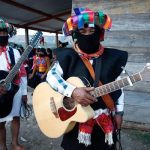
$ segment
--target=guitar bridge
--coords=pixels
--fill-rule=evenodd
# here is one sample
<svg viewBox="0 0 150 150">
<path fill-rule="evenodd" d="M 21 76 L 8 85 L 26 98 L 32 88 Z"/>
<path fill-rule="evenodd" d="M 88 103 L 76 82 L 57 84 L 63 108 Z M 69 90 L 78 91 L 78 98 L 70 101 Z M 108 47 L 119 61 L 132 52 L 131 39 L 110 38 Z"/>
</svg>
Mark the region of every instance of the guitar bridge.
<svg viewBox="0 0 150 150">
<path fill-rule="evenodd" d="M 52 112 L 56 118 L 60 118 L 59 117 L 56 106 L 54 100 L 54 98 L 52 97 L 50 97 L 50 108 Z"/>
</svg>

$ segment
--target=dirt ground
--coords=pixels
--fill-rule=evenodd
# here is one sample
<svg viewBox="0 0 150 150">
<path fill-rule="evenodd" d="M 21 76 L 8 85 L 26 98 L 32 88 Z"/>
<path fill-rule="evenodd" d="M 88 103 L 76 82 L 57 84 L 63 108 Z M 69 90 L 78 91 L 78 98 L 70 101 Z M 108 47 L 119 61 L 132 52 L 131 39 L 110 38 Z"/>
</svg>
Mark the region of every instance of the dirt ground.
<svg viewBox="0 0 150 150">
<path fill-rule="evenodd" d="M 61 137 L 57 139 L 51 139 L 45 136 L 40 130 L 36 122 L 34 115 L 33 115 L 27 120 L 22 120 L 21 123 L 20 139 L 20 143 L 24 145 L 26 148 L 26 150 L 62 150 L 62 148 L 60 146 L 61 141 L 62 137 Z M 122 134 L 122 138 L 121 136 L 122 142 L 123 150 L 150 150 L 150 133 L 146 132 L 129 129 L 123 129 Z M 10 149 L 11 138 L 10 133 L 10 124 L 7 124 L 7 144 L 9 149 L 8 150 Z"/>
</svg>

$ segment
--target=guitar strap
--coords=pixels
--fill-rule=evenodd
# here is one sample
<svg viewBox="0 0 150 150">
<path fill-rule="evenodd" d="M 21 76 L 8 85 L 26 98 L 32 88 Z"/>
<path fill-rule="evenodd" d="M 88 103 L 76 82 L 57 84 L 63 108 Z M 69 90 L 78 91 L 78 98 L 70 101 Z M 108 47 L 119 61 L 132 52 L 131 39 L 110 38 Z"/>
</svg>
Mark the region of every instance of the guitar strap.
<svg viewBox="0 0 150 150">
<path fill-rule="evenodd" d="M 101 73 L 102 61 L 102 57 L 98 57 L 98 58 L 93 60 L 93 64 L 95 64 L 95 80 L 93 86 L 96 87 L 99 85 L 99 80 L 101 77 Z"/>
<path fill-rule="evenodd" d="M 113 101 L 112 97 L 108 94 L 104 95 L 103 94 L 102 98 L 107 107 L 108 108 L 112 111 L 116 110 L 115 109 L 114 101 Z M 84 57 L 81 57 L 82 60 L 90 73 L 90 74 L 93 79 L 94 81 L 96 77 L 95 78 L 95 73 L 92 65 L 88 59 Z M 98 85 L 101 86 L 103 85 L 101 81 L 98 81 Z M 96 67 L 98 64 L 98 62 L 96 62 Z M 94 84 L 96 84 L 95 82 Z M 96 68 L 97 70 L 97 67 Z"/>
<path fill-rule="evenodd" d="M 11 63 L 11 67 L 15 65 L 15 59 L 13 50 L 10 46 L 8 51 Z"/>
</svg>

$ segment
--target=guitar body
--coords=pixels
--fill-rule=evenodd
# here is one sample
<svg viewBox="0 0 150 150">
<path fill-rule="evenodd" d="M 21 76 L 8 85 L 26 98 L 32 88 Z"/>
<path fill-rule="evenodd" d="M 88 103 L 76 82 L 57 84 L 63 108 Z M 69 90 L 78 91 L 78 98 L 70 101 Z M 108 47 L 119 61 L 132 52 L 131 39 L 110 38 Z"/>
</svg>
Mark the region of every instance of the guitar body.
<svg viewBox="0 0 150 150">
<path fill-rule="evenodd" d="M 40 84 L 39 84 L 34 91 L 33 96 L 33 107 L 36 119 L 39 126 L 42 132 L 47 136 L 51 138 L 55 138 L 59 137 L 65 133 L 66 133 L 72 130 L 77 122 L 85 122 L 94 116 L 94 112 L 92 108 L 90 106 L 84 107 L 79 104 L 74 102 L 75 105 L 74 105 L 72 109 L 67 109 L 67 107 L 64 107 L 65 99 L 65 97 L 59 93 L 53 90 L 48 83 L 44 82 Z M 86 87 L 83 83 L 79 78 L 75 77 L 70 77 L 67 81 L 73 85 L 77 86 L 78 87 Z M 51 99 L 53 99 L 55 103 L 51 104 L 51 103 Z M 52 111 L 55 110 L 55 112 Z"/>
<path fill-rule="evenodd" d="M 39 84 L 34 91 L 33 96 L 33 107 L 36 119 L 39 126 L 42 132 L 47 136 L 52 138 L 56 138 L 72 130 L 77 122 L 81 122 L 79 123 L 85 122 L 94 116 L 94 112 L 92 108 L 90 106 L 84 107 L 77 103 L 71 98 L 68 98 L 55 91 L 50 87 L 48 83 L 44 82 L 44 83 Z M 131 84 L 129 83 L 134 83 L 142 80 L 145 81 L 150 81 L 150 64 L 146 64 L 148 65 L 140 72 L 128 77 L 128 76 L 119 80 L 116 80 L 108 84 L 102 85 L 94 89 L 93 93 L 92 93 L 94 97 L 97 97 L 105 95 L 127 86 Z M 77 87 L 85 87 L 86 83 L 84 81 L 85 85 L 84 85 L 80 78 L 74 77 L 70 77 L 67 81 L 73 85 Z"/>
<path fill-rule="evenodd" d="M 7 116 L 11 112 L 12 108 L 13 100 L 14 96 L 18 90 L 19 88 L 19 86 L 12 83 L 11 85 L 11 89 L 5 94 L 1 96 L 0 97 L 0 118 L 3 118 Z M 6 78 L 6 77 L 8 74 L 8 72 L 0 70 L 0 81 L 1 81 Z"/>
</svg>

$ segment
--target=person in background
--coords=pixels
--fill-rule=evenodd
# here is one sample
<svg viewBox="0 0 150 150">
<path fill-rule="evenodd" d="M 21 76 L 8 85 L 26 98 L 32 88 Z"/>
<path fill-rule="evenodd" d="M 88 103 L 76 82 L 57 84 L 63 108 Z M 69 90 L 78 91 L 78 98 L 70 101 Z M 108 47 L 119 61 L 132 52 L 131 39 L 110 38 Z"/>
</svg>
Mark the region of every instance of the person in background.
<svg viewBox="0 0 150 150">
<path fill-rule="evenodd" d="M 16 85 L 17 83 L 20 87 L 18 91 L 15 95 L 13 99 L 13 106 L 11 111 L 9 115 L 3 118 L 0 118 L 0 150 L 7 150 L 6 139 L 6 128 L 5 126 L 6 122 L 12 121 L 11 122 L 11 132 L 12 136 L 11 147 L 12 150 L 24 150 L 24 147 L 19 144 L 18 141 L 20 125 L 20 115 L 21 103 L 27 103 L 27 81 L 26 72 L 24 66 L 22 65 L 18 73 L 18 74 L 13 82 L 15 82 Z M 0 19 L 0 61 L 1 65 L 0 66 L 0 70 L 7 71 L 9 72 L 11 68 L 14 64 L 12 63 L 15 62 L 15 63 L 19 60 L 20 56 L 19 52 L 15 49 L 8 46 L 8 38 L 16 34 L 16 32 L 15 27 L 10 24 L 6 22 L 2 19 Z M 7 92 L 4 87 L 0 85 L 0 96 L 6 93 Z M 11 56 L 10 54 L 11 51 Z M 13 58 L 12 56 L 13 54 Z"/>
<path fill-rule="evenodd" d="M 76 123 L 75 127 L 68 133 L 64 134 L 61 146 L 66 150 L 116 150 L 117 132 L 121 127 L 122 117 L 123 113 L 124 99 L 124 93 L 120 89 L 116 91 L 101 97 L 95 98 L 95 96 L 91 93 L 95 92 L 95 87 L 114 81 L 118 78 L 122 71 L 122 66 L 126 65 L 128 55 L 126 51 L 119 50 L 112 48 L 107 48 L 103 47 L 101 43 L 104 39 L 104 35 L 105 31 L 111 28 L 112 19 L 106 14 L 101 11 L 95 12 L 89 9 L 85 8 L 75 8 L 74 10 L 75 14 L 67 19 L 63 26 L 63 31 L 66 36 L 72 36 L 74 43 L 73 48 L 58 48 L 55 50 L 56 60 L 55 64 L 53 66 L 49 71 L 47 75 L 47 81 L 52 88 L 66 97 L 72 98 L 75 101 L 85 107 L 89 105 L 93 108 L 94 112 L 94 117 L 86 122 L 82 123 Z M 80 77 L 85 84 L 85 78 L 92 87 L 78 87 L 73 85 L 66 81 L 70 77 Z M 94 70 L 95 76 L 92 77 L 91 69 L 85 65 L 91 66 Z"/>
<path fill-rule="evenodd" d="M 23 54 L 24 50 L 24 49 L 22 45 L 18 45 L 17 48 L 19 51 L 21 56 Z"/>
<path fill-rule="evenodd" d="M 30 81 L 33 82 L 34 79 L 34 86 L 33 86 L 34 88 L 40 83 L 45 81 L 46 79 L 47 73 L 49 69 L 50 65 L 50 60 L 46 53 L 46 49 L 44 48 L 39 48 L 41 49 L 37 49 L 35 59 L 34 57 L 33 66 L 33 70 L 31 74 L 29 76 Z"/>
<path fill-rule="evenodd" d="M 51 63 L 52 61 L 52 49 L 48 48 L 47 47 L 46 52 L 48 57 L 49 57 Z"/>
<path fill-rule="evenodd" d="M 43 35 L 40 40 L 40 44 L 42 44 L 44 46 L 45 41 Z"/>
<path fill-rule="evenodd" d="M 65 48 L 68 44 L 68 42 L 64 42 L 58 41 L 58 47 L 61 48 Z"/>
</svg>

